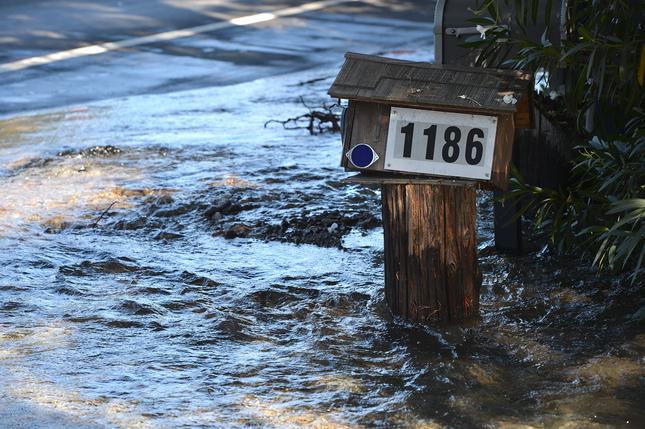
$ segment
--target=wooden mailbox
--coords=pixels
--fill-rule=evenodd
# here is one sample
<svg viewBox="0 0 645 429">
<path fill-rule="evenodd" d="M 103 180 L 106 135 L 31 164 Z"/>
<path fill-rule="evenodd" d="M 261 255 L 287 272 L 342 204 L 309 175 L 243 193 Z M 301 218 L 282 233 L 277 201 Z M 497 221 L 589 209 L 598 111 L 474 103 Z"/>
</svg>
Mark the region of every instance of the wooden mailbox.
<svg viewBox="0 0 645 429">
<path fill-rule="evenodd" d="M 457 177 L 463 180 L 473 180 L 483 185 L 506 189 L 515 128 L 530 128 L 529 90 L 532 80 L 530 75 L 517 71 L 448 66 L 421 62 L 412 62 L 352 53 L 348 53 L 344 64 L 329 92 L 332 97 L 349 100 L 344 126 L 342 166 L 351 171 L 438 177 Z"/>
<path fill-rule="evenodd" d="M 455 322 L 478 315 L 481 277 L 476 254 L 476 187 L 505 189 L 508 180 L 515 128 L 531 126 L 529 93 L 532 77 L 522 72 L 439 65 L 348 53 L 344 64 L 329 92 L 332 97 L 349 100 L 344 120 L 342 165 L 347 171 L 361 171 L 352 181 L 382 184 L 385 267 L 385 298 L 393 313 L 408 320 L 420 322 Z"/>
</svg>

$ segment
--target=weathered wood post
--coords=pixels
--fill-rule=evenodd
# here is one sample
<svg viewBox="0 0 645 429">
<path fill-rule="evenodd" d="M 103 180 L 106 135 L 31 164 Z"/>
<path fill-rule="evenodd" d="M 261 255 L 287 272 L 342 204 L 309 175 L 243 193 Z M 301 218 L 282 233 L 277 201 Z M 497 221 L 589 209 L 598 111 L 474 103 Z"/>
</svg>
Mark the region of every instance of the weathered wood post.
<svg viewBox="0 0 645 429">
<path fill-rule="evenodd" d="M 393 312 L 407 319 L 420 322 L 455 321 L 478 315 L 479 306 L 479 288 L 481 280 L 476 255 L 476 222 L 475 185 L 462 186 L 422 184 L 383 184 L 382 191 L 385 262 L 385 288 L 386 300 Z"/>
<path fill-rule="evenodd" d="M 476 188 L 503 189 L 507 183 L 516 120 L 522 121 L 520 107 L 528 104 L 527 93 L 530 77 L 520 72 L 462 67 L 457 68 L 348 53 L 344 64 L 329 92 L 331 96 L 349 100 L 344 123 L 342 164 L 347 170 L 362 172 L 347 180 L 359 183 L 376 183 L 381 185 L 385 242 L 385 298 L 393 313 L 413 322 L 455 322 L 478 315 L 481 277 L 476 254 Z"/>
</svg>

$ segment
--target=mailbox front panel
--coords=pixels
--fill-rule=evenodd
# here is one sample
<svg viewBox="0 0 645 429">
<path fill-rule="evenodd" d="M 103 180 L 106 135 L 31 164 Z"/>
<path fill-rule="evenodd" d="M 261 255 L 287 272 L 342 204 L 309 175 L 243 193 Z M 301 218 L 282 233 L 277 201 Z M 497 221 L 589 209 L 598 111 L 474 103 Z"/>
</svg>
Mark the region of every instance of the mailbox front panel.
<svg viewBox="0 0 645 429">
<path fill-rule="evenodd" d="M 384 169 L 401 172 L 438 176 L 448 176 L 487 181 L 491 179 L 491 175 L 496 137 L 497 117 L 493 116 L 393 107 L 390 116 L 385 154 Z"/>
<path fill-rule="evenodd" d="M 381 104 L 350 101 L 343 136 L 343 152 L 341 164 L 348 171 L 367 171 L 375 173 L 384 172 L 384 177 L 393 174 L 400 177 L 400 173 L 415 176 L 425 176 L 429 178 L 458 177 L 476 181 L 482 184 L 488 183 L 500 189 L 505 189 L 508 177 L 514 130 L 512 113 L 498 116 L 447 112 L 386 106 Z M 364 146 L 368 146 L 373 150 L 375 160 L 364 167 L 358 166 L 351 161 L 352 152 L 357 148 L 357 160 L 370 151 Z M 404 156 L 406 132 L 411 132 L 409 128 L 401 131 L 416 119 L 412 135 L 412 145 L 409 159 Z M 436 131 L 432 158 L 440 161 L 430 169 L 428 165 L 428 142 L 434 130 Z M 453 148 L 444 146 L 457 138 L 455 129 L 449 130 L 450 126 L 459 128 L 458 155 Z M 402 111 L 419 111 L 421 116 L 401 117 Z M 391 111 L 398 112 L 395 116 L 404 121 L 391 121 Z M 387 153 L 388 141 L 392 140 L 391 153 Z M 425 115 L 432 111 L 435 119 L 428 119 Z M 478 142 L 482 142 L 481 155 L 479 151 Z M 429 129 L 434 125 L 438 126 L 435 130 Z M 397 131 L 402 135 L 396 136 Z M 389 167 L 385 160 L 389 160 Z"/>
</svg>

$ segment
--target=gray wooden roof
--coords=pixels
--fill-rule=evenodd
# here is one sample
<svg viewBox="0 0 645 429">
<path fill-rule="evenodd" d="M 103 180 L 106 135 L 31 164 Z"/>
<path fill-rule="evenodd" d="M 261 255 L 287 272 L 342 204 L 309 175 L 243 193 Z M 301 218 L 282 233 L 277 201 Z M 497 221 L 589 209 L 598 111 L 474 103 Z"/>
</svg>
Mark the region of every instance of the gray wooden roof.
<svg viewBox="0 0 645 429">
<path fill-rule="evenodd" d="M 346 53 L 345 62 L 329 91 L 330 96 L 337 98 L 377 102 L 403 106 L 442 106 L 463 109 L 477 109 L 507 112 L 515 112 L 522 97 L 526 97 L 531 81 L 531 75 L 520 71 L 491 69 L 441 65 L 424 62 L 413 62 L 353 53 Z M 504 95 L 511 95 L 517 100 L 517 104 L 506 104 L 503 99 Z"/>
</svg>

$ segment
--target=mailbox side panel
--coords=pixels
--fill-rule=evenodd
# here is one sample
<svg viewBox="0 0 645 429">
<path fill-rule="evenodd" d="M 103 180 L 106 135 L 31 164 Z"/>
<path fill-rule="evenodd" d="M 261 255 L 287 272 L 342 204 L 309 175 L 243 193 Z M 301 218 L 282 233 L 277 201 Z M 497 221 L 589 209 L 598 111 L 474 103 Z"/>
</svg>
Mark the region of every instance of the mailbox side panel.
<svg viewBox="0 0 645 429">
<path fill-rule="evenodd" d="M 343 150 L 341 164 L 346 170 L 353 171 L 384 171 L 385 147 L 387 139 L 390 111 L 390 106 L 382 104 L 354 101 L 350 100 L 348 106 L 346 123 L 347 129 L 343 137 Z M 346 155 L 352 148 L 359 144 L 368 144 L 378 155 L 379 159 L 373 164 L 366 168 L 358 168 L 351 164 Z"/>
<path fill-rule="evenodd" d="M 494 186 L 499 189 L 504 190 L 508 189 L 508 181 L 510 173 L 510 165 L 512 157 L 515 130 L 514 117 L 512 114 L 506 114 L 498 116 L 498 122 L 495 146 L 495 150 L 492 169 L 491 181 Z"/>
<path fill-rule="evenodd" d="M 346 169 L 347 169 L 349 163 L 348 159 L 345 154 L 348 152 L 351 147 L 351 139 L 353 128 L 355 112 L 356 103 L 350 100 L 342 118 L 342 143 L 343 147 L 340 161 L 340 165 Z"/>
</svg>

